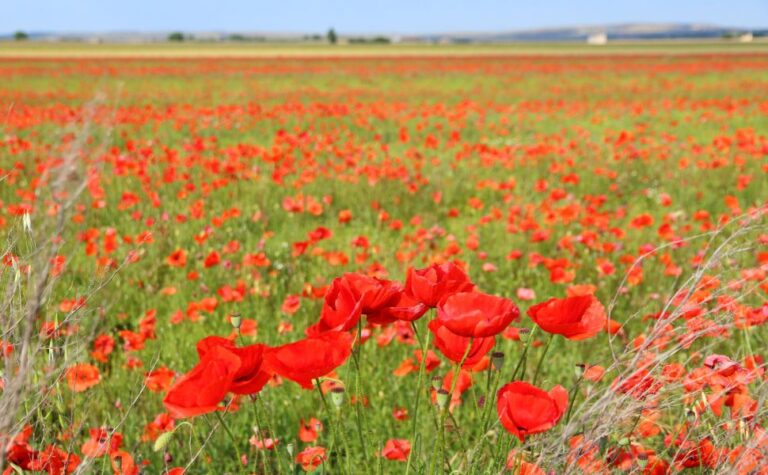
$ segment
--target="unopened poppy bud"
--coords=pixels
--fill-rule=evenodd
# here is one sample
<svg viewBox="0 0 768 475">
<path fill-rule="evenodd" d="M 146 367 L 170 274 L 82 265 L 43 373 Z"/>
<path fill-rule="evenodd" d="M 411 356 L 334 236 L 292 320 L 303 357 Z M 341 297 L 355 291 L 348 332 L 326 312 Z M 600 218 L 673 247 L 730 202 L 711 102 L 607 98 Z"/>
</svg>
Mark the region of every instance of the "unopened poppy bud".
<svg viewBox="0 0 768 475">
<path fill-rule="evenodd" d="M 449 395 L 448 391 L 444 389 L 439 389 L 437 392 L 436 398 L 437 404 L 440 409 L 444 409 L 447 406 Z"/>
<path fill-rule="evenodd" d="M 436 391 L 440 389 L 442 385 L 442 381 L 440 377 L 438 376 L 434 376 L 431 381 L 432 387 Z"/>
<path fill-rule="evenodd" d="M 164 450 L 171 440 L 174 434 L 173 430 L 168 432 L 165 432 L 159 435 L 156 439 L 153 446 L 153 450 L 156 452 Z"/>
<path fill-rule="evenodd" d="M 492 365 L 495 370 L 499 371 L 502 369 L 504 362 L 505 358 L 505 354 L 502 352 L 493 352 L 491 356 L 491 361 Z"/>
<path fill-rule="evenodd" d="M 173 461 L 174 460 L 172 455 L 168 452 L 165 452 L 163 456 L 164 463 L 167 465 L 171 464 Z"/>
<path fill-rule="evenodd" d="M 294 444 L 292 443 L 288 443 L 286 446 L 286 450 L 291 457 L 293 457 L 294 453 Z"/>
<path fill-rule="evenodd" d="M 625 437 L 621 439 L 616 443 L 621 447 L 626 446 L 630 444 L 629 438 Z"/>
<path fill-rule="evenodd" d="M 640 468 L 644 468 L 647 464 L 648 462 L 648 458 L 647 454 L 643 453 L 640 453 L 637 458 L 637 463 Z"/>
<path fill-rule="evenodd" d="M 239 314 L 231 314 L 230 317 L 230 322 L 234 329 L 235 327 L 238 331 L 241 325 L 241 315 Z"/>
<path fill-rule="evenodd" d="M 518 336 L 520 341 L 523 342 L 527 342 L 530 336 L 530 330 L 525 328 L 520 328 L 518 331 Z"/>
<path fill-rule="evenodd" d="M 580 363 L 575 365 L 575 376 L 580 379 L 583 375 L 585 371 L 586 367 L 586 365 L 582 363 Z"/>
<path fill-rule="evenodd" d="M 345 389 L 342 387 L 336 387 L 331 390 L 331 398 L 334 405 L 338 410 L 344 404 L 345 396 Z"/>
</svg>

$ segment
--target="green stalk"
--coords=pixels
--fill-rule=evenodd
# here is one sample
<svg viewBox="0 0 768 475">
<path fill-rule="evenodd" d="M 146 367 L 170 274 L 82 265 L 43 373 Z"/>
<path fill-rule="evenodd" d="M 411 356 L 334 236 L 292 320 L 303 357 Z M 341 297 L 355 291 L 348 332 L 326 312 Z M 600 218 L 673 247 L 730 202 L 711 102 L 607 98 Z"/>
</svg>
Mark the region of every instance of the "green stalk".
<svg viewBox="0 0 768 475">
<path fill-rule="evenodd" d="M 516 380 L 518 373 L 518 371 L 522 368 L 523 375 L 525 372 L 525 365 L 527 361 L 527 357 L 528 351 L 534 336 L 536 328 L 534 328 L 527 336 L 528 338 L 525 345 L 522 353 L 514 370 L 512 374 L 512 380 Z"/>
<path fill-rule="evenodd" d="M 237 460 L 238 466 L 242 465 L 242 459 L 240 451 L 236 440 L 233 434 L 226 423 L 218 410 L 215 410 L 214 412 L 218 419 L 220 423 L 224 428 L 229 437 L 236 452 L 237 456 Z"/>
<path fill-rule="evenodd" d="M 554 335 L 550 335 L 548 339 L 542 354 L 541 355 L 537 364 L 531 384 L 535 386 L 538 379 L 539 373 L 544 360 L 546 356 L 552 341 L 554 339 Z"/>
<path fill-rule="evenodd" d="M 576 397 L 578 388 L 583 378 L 584 371 L 582 371 L 575 383 L 573 387 L 569 393 L 568 403 L 569 405 L 566 416 L 566 420 L 565 421 L 567 425 L 570 420 L 571 414 L 573 409 L 575 400 L 573 399 Z"/>
<path fill-rule="evenodd" d="M 493 378 L 493 391 L 488 390 L 486 393 L 486 397 L 483 409 L 482 426 L 483 430 L 482 435 L 486 434 L 489 428 L 488 426 L 490 422 L 491 416 L 493 410 L 493 406 L 496 397 L 496 393 L 498 386 L 501 371 L 497 371 L 497 374 Z"/>
<path fill-rule="evenodd" d="M 331 411 L 321 387 L 321 383 L 319 379 L 315 379 L 315 386 L 321 398 L 324 408 L 324 410 L 328 417 L 329 428 L 333 437 L 332 438 L 331 446 L 329 447 L 328 454 L 332 453 L 337 441 L 337 432 L 344 432 L 340 430 L 341 422 L 338 407 L 333 414 Z M 345 442 L 345 455 L 347 466 L 349 463 L 350 454 L 349 451 L 349 447 Z"/>
<path fill-rule="evenodd" d="M 422 391 L 423 379 L 425 370 L 426 354 L 429 343 L 430 334 L 428 332 L 426 338 L 423 342 L 419 334 L 416 322 L 412 322 L 412 328 L 421 348 L 422 356 L 420 363 L 417 382 L 417 390 L 412 412 L 412 421 L 411 440 L 415 440 L 417 434 L 418 418 L 420 398 Z M 409 472 L 414 451 L 412 450 L 409 455 L 406 466 L 406 473 Z"/>
<path fill-rule="evenodd" d="M 260 408 L 266 416 L 267 430 L 270 433 L 274 434 L 277 426 L 275 419 L 272 417 L 273 411 L 268 410 L 265 400 L 262 398 L 260 393 L 257 393 L 255 396 L 258 402 Z M 279 456 L 278 461 L 282 459 Z"/>
<path fill-rule="evenodd" d="M 365 462 L 368 463 L 368 457 L 367 448 L 363 434 L 362 408 L 361 410 L 362 399 L 360 392 L 360 355 L 362 351 L 362 319 L 358 321 L 358 327 L 357 346 L 356 350 L 353 354 L 353 359 L 355 366 L 355 393 L 356 399 L 355 404 L 356 422 L 358 437 Z"/>
<path fill-rule="evenodd" d="M 445 423 L 446 419 L 450 413 L 450 406 L 453 398 L 453 394 L 458 380 L 461 369 L 469 354 L 475 338 L 470 338 L 468 345 L 461 359 L 454 368 L 452 381 L 448 396 L 447 406 L 440 409 L 441 411 L 439 430 L 438 455 L 435 461 L 436 464 L 438 459 L 441 465 L 441 469 L 444 470 L 446 461 L 445 458 Z"/>
<path fill-rule="evenodd" d="M 256 400 L 252 399 L 252 408 L 257 429 L 257 436 L 261 441 L 263 446 L 265 444 L 265 440 L 260 419 L 256 405 Z M 266 448 L 265 447 L 261 449 L 257 449 L 262 460 L 263 465 L 265 473 L 271 473 L 271 467 L 269 466 L 267 456 L 265 452 Z"/>
<path fill-rule="evenodd" d="M 347 439 L 345 432 L 342 428 L 341 413 L 340 408 L 337 408 L 336 413 L 336 420 L 335 429 L 341 436 L 343 447 L 344 445 L 346 471 L 348 475 L 352 474 L 350 463 L 351 458 L 350 455 L 350 446 Z M 336 434 L 334 434 L 334 441 L 336 438 Z"/>
</svg>

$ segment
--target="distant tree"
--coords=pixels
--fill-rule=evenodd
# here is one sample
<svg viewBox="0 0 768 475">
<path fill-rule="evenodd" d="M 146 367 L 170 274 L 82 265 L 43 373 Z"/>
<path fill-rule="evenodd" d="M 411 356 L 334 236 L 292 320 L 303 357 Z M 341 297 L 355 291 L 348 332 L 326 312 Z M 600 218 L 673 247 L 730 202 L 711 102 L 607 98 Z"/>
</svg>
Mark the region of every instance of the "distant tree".
<svg viewBox="0 0 768 475">
<path fill-rule="evenodd" d="M 353 37 L 347 39 L 350 44 L 391 44 L 391 39 L 387 37 L 381 36 L 377 36 L 368 38 L 364 37 Z"/>
<path fill-rule="evenodd" d="M 27 33 L 23 31 L 16 31 L 14 34 L 14 39 L 17 41 L 23 41 L 28 39 L 29 37 Z"/>
<path fill-rule="evenodd" d="M 168 41 L 177 42 L 185 41 L 184 40 L 185 38 L 183 33 L 179 32 L 173 32 L 168 35 Z"/>
<path fill-rule="evenodd" d="M 336 44 L 338 39 L 337 35 L 334 28 L 330 28 L 332 29 L 329 29 L 326 36 L 329 43 L 332 44 Z"/>
</svg>

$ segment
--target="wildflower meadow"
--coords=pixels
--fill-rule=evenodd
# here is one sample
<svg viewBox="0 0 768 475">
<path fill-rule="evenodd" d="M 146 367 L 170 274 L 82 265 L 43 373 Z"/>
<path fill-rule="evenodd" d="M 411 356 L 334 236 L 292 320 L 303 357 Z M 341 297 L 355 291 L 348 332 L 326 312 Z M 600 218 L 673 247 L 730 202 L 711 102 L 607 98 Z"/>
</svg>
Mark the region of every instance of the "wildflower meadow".
<svg viewBox="0 0 768 475">
<path fill-rule="evenodd" d="M 489 48 L 481 54 L 425 52 L 402 55 L 324 53 L 267 57 L 7 56 L 0 59 L 0 325 L 0 467 L 5 473 L 90 474 L 443 474 L 643 474 L 692 473 L 768 474 L 768 380 L 768 55 L 741 51 L 507 53 Z"/>
</svg>

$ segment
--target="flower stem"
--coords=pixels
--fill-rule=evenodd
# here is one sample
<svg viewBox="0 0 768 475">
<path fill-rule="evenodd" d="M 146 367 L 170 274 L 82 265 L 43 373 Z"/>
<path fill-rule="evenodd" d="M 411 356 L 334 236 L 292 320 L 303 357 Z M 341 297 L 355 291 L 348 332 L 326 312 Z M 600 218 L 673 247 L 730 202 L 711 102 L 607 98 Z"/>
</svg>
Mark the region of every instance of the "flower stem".
<svg viewBox="0 0 768 475">
<path fill-rule="evenodd" d="M 539 373 L 552 341 L 554 339 L 554 335 L 550 335 L 548 339 L 544 349 L 541 355 L 537 364 L 531 384 L 535 386 L 538 379 Z"/>
<path fill-rule="evenodd" d="M 516 380 L 518 373 L 518 371 L 522 368 L 523 375 L 525 372 L 525 365 L 527 361 L 527 354 L 535 333 L 535 328 L 526 336 L 528 337 L 522 353 L 514 370 L 512 374 L 512 380 Z"/>
<path fill-rule="evenodd" d="M 493 378 L 492 392 L 490 388 L 486 391 L 486 395 L 483 407 L 482 422 L 482 435 L 486 434 L 489 428 L 493 406 L 496 396 L 496 392 L 498 387 L 500 371 L 497 371 Z"/>
<path fill-rule="evenodd" d="M 364 459 L 367 465 L 368 457 L 367 448 L 363 434 L 363 421 L 361 405 L 363 402 L 360 392 L 360 358 L 362 350 L 362 319 L 358 323 L 357 347 L 353 355 L 353 359 L 355 367 L 355 394 L 356 398 L 355 405 L 356 423 L 358 436 Z"/>
<path fill-rule="evenodd" d="M 569 406 L 567 412 L 565 421 L 567 425 L 569 423 L 575 400 L 574 399 L 577 394 L 578 387 L 583 379 L 583 372 L 578 378 L 575 383 L 569 394 L 568 402 Z"/>
<path fill-rule="evenodd" d="M 233 434 L 224 420 L 219 410 L 215 410 L 214 412 L 218 419 L 220 423 L 223 427 L 228 435 L 237 454 L 238 465 L 242 465 L 242 459 L 240 451 L 236 440 Z"/>
<path fill-rule="evenodd" d="M 345 454 L 345 459 L 346 470 L 347 474 L 351 475 L 352 473 L 350 465 L 350 453 L 349 444 L 345 433 L 342 427 L 341 414 L 340 409 L 336 409 L 336 419 L 335 430 L 340 434 Z M 334 441 L 336 438 L 336 434 L 334 434 Z"/>
<path fill-rule="evenodd" d="M 453 398 L 453 394 L 457 384 L 462 367 L 470 352 L 475 338 L 470 338 L 466 349 L 460 361 L 456 363 L 453 371 L 453 375 L 450 389 L 448 395 L 447 407 L 440 407 L 441 414 L 440 415 L 438 453 L 435 462 L 435 466 L 439 460 L 440 466 L 439 473 L 445 470 L 446 463 L 445 456 L 445 422 L 448 416 L 451 415 L 450 410 Z"/>
<path fill-rule="evenodd" d="M 265 433 L 260 420 L 259 413 L 257 406 L 258 400 L 252 398 L 252 406 L 257 429 L 257 436 L 262 443 L 262 449 L 259 450 L 262 460 L 263 465 L 263 469 L 265 473 L 271 473 L 271 465 L 267 456 L 267 451 L 265 437 Z"/>
<path fill-rule="evenodd" d="M 422 388 L 426 361 L 426 353 L 428 349 L 430 333 L 427 333 L 426 338 L 423 342 L 417 328 L 416 322 L 412 322 L 412 328 L 421 348 L 422 355 L 419 368 L 417 383 L 417 389 L 412 412 L 412 421 L 411 440 L 415 440 L 418 424 L 418 420 L 419 406 L 421 394 L 424 388 Z M 406 467 L 406 474 L 410 468 L 414 450 L 409 455 Z"/>
</svg>

